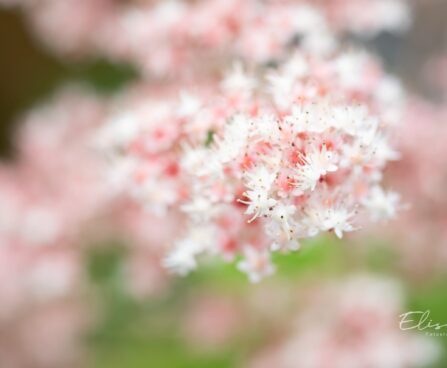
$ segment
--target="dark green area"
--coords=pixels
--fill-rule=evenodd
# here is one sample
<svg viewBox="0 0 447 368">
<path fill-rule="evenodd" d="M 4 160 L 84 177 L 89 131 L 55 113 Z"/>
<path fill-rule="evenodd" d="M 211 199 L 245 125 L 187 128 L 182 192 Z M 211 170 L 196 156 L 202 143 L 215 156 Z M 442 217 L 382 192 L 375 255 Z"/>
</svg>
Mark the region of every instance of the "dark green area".
<svg viewBox="0 0 447 368">
<path fill-rule="evenodd" d="M 124 64 L 112 64 L 106 60 L 96 59 L 87 59 L 68 63 L 45 51 L 45 47 L 30 37 L 26 25 L 21 17 L 15 13 L 0 10 L 0 47 L 1 51 L 0 62 L 0 156 L 10 155 L 13 151 L 11 140 L 15 125 L 21 113 L 32 106 L 45 100 L 60 87 L 68 83 L 78 83 L 87 85 L 100 93 L 107 94 L 115 92 L 128 83 L 138 78 L 138 74 L 132 66 Z"/>
</svg>

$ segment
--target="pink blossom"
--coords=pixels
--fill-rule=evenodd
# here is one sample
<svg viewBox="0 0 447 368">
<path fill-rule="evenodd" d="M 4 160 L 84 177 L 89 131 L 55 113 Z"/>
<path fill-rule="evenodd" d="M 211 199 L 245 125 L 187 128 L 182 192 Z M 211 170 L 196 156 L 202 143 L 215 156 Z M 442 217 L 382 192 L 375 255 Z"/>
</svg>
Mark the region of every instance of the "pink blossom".
<svg viewBox="0 0 447 368">
<path fill-rule="evenodd" d="M 301 309 L 297 312 L 295 321 L 283 338 L 260 351 L 251 363 L 251 367 L 261 368 L 274 366 L 282 368 L 301 366 L 315 368 L 332 367 L 378 367 L 391 365 L 395 367 L 422 367 L 434 361 L 439 353 L 439 347 L 433 340 L 410 331 L 399 330 L 399 315 L 402 310 L 402 294 L 399 285 L 390 280 L 363 276 L 358 276 L 326 286 L 314 288 L 314 292 L 301 303 Z"/>
</svg>

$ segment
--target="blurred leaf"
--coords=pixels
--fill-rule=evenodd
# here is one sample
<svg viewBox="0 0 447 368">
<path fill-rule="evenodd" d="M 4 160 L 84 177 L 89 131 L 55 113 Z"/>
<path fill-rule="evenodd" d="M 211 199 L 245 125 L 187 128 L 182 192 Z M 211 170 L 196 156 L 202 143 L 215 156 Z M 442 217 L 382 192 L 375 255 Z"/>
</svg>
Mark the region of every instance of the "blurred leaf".
<svg viewBox="0 0 447 368">
<path fill-rule="evenodd" d="M 415 287 L 409 290 L 409 296 L 407 306 L 407 311 L 430 311 L 430 318 L 436 323 L 447 324 L 447 278 L 440 278 L 430 283 L 426 283 L 421 286 Z M 442 358 L 431 367 L 435 368 L 443 368 L 447 367 L 447 336 L 442 336 L 438 337 L 433 337 L 434 341 L 439 344 L 442 350 Z M 442 332 L 447 331 L 444 328 Z"/>
<path fill-rule="evenodd" d="M 273 261 L 276 266 L 278 275 L 283 278 L 298 277 L 305 274 L 312 273 L 336 273 L 344 268 L 343 248 L 340 247 L 340 241 L 334 237 L 328 236 L 322 236 L 304 241 L 299 251 L 282 254 L 278 253 L 274 254 Z"/>
<path fill-rule="evenodd" d="M 214 140 L 214 136 L 215 132 L 212 130 L 210 130 L 207 132 L 207 136 L 205 141 L 205 145 L 206 147 L 210 147 L 213 144 Z"/>
<path fill-rule="evenodd" d="M 87 256 L 87 268 L 89 277 L 94 283 L 99 284 L 106 283 L 118 278 L 121 271 L 122 264 L 125 253 L 125 248 L 117 244 L 111 244 L 109 245 L 103 245 L 90 247 Z"/>
<path fill-rule="evenodd" d="M 116 92 L 131 82 L 137 80 L 139 76 L 135 68 L 134 68 L 129 64 L 120 64 L 112 63 L 104 59 L 97 59 L 97 60 L 85 63 L 72 65 L 70 70 L 69 79 L 75 81 L 82 81 L 91 85 L 100 93 L 108 94 Z"/>
</svg>

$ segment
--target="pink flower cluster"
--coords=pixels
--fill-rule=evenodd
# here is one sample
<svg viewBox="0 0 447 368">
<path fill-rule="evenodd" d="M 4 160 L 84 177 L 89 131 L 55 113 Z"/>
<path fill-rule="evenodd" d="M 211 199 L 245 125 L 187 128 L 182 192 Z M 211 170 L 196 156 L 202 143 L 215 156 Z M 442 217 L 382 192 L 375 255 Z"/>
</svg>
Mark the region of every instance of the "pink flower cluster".
<svg viewBox="0 0 447 368">
<path fill-rule="evenodd" d="M 229 260 L 242 255 L 238 267 L 256 281 L 273 272 L 270 252 L 300 249 L 300 240 L 331 230 L 339 237 L 361 226 L 369 216 L 373 220 L 391 218 L 399 207 L 399 196 L 382 188 L 380 184 L 385 164 L 400 157 L 389 141 L 389 127 L 400 121 L 403 99 L 399 84 L 381 71 L 380 65 L 364 51 L 344 51 L 336 37 L 347 30 L 369 33 L 384 29 L 399 29 L 407 23 L 408 11 L 403 2 L 395 0 L 361 1 L 370 6 L 367 17 L 352 1 L 306 3 L 286 1 L 237 1 L 185 2 L 177 1 L 121 5 L 109 0 L 79 1 L 28 0 L 19 3 L 50 45 L 70 51 L 93 48 L 108 55 L 119 54 L 141 68 L 162 76 L 173 70 L 184 69 L 178 81 L 144 81 L 106 103 L 71 95 L 32 114 L 19 143 L 24 168 L 8 170 L 5 181 L 2 238 L 13 246 L 23 243 L 64 244 L 76 243 L 87 222 L 124 197 L 124 202 L 130 198 L 138 204 L 137 215 L 126 216 L 127 210 L 115 209 L 124 228 L 157 246 L 156 254 L 169 251 L 163 264 L 182 275 L 196 267 L 196 256 L 203 254 L 218 254 Z M 134 223 L 141 216 L 152 223 L 165 225 L 153 233 Z M 246 60 L 245 64 L 234 64 L 233 70 L 221 81 L 215 76 L 236 58 Z M 349 8 L 363 15 L 352 22 L 346 22 Z M 110 164 L 107 171 L 95 151 L 99 149 Z M 276 60 L 271 67 L 264 63 Z M 199 62 L 206 56 L 207 64 Z"/>
<path fill-rule="evenodd" d="M 57 367 L 78 356 L 77 346 L 73 343 L 82 333 L 85 318 L 83 308 L 79 301 L 82 291 L 83 276 L 81 247 L 82 229 L 102 205 L 105 195 L 101 188 L 96 172 L 102 163 L 94 158 L 84 144 L 89 133 L 101 121 L 104 111 L 103 105 L 99 99 L 83 90 L 67 89 L 49 103 L 26 114 L 17 138 L 17 150 L 14 162 L 2 164 L 0 171 L 0 271 L 1 275 L 0 290 L 0 328 L 8 337 L 8 343 L 3 343 L 0 352 L 0 361 L 7 366 L 16 367 L 30 366 L 41 367 Z M 35 335 L 38 330 L 41 334 L 38 339 Z M 43 353 L 52 349 L 52 354 Z"/>
<path fill-rule="evenodd" d="M 199 257 L 217 256 L 228 261 L 237 260 L 237 267 L 254 283 L 273 273 L 272 253 L 299 250 L 302 240 L 330 231 L 340 238 L 372 221 L 391 219 L 401 207 L 399 195 L 382 187 L 382 175 L 388 163 L 401 157 L 392 144 L 394 128 L 403 118 L 406 100 L 398 81 L 384 73 L 379 62 L 367 53 L 341 41 L 341 35 L 352 33 L 369 36 L 384 30 L 395 31 L 407 28 L 410 14 L 404 0 L 331 0 L 305 1 L 277 0 L 144 1 L 88 0 L 0 0 L 1 5 L 20 7 L 40 40 L 66 57 L 96 55 L 133 64 L 144 78 L 108 100 L 82 90 L 66 89 L 47 104 L 26 114 L 18 135 L 16 160 L 0 167 L 0 275 L 0 316 L 0 322 L 26 354 L 0 350 L 0 361 L 7 361 L 12 366 L 26 366 L 28 360 L 38 367 L 61 366 L 87 318 L 79 300 L 88 287 L 84 270 L 85 248 L 98 240 L 119 237 L 131 245 L 123 273 L 125 287 L 137 297 L 160 290 L 168 279 L 164 267 L 182 275 L 196 269 Z M 413 337 L 399 335 L 389 321 L 400 306 L 388 284 L 361 279 L 334 288 L 337 301 L 327 321 L 322 310 L 311 304 L 305 316 L 318 318 L 317 330 L 299 320 L 297 333 L 272 356 L 276 366 L 296 366 L 290 355 L 290 348 L 311 367 L 324 366 L 326 358 L 336 367 L 381 366 L 391 358 L 397 367 L 415 366 L 429 355 Z M 214 334 L 204 326 L 215 316 L 199 312 L 200 316 L 191 315 L 193 335 L 220 343 L 231 333 Z M 210 305 L 225 317 L 226 324 L 236 324 L 237 318 L 225 302 Z M 439 184 L 425 181 L 425 167 L 418 166 L 424 193 L 439 195 Z M 47 341 L 35 337 L 43 325 L 48 328 Z M 316 305 L 322 308 L 334 299 L 321 298 Z M 338 326 L 345 328 L 347 336 L 338 339 Z M 364 321 L 354 313 L 361 309 Z M 42 354 L 42 344 L 51 354 Z"/>
<path fill-rule="evenodd" d="M 162 256 L 156 246 L 157 236 L 148 236 L 151 226 L 157 227 L 158 240 L 163 238 L 163 226 L 157 225 L 156 219 L 150 219 L 140 210 L 109 190 L 108 184 L 103 182 L 104 162 L 96 152 L 94 139 L 97 131 L 104 120 L 107 108 L 104 100 L 84 88 L 72 87 L 59 92 L 49 103 L 32 110 L 22 118 L 22 124 L 17 135 L 17 149 L 13 162 L 4 162 L 0 168 L 0 288 L 0 329 L 2 333 L 0 348 L 0 361 L 8 367 L 60 367 L 78 359 L 80 351 L 77 343 L 87 326 L 91 312 L 86 315 L 84 299 L 88 297 L 87 275 L 85 271 L 86 246 L 114 236 L 132 240 L 128 259 L 124 271 L 129 292 L 137 296 L 150 294 L 163 287 L 166 275 L 159 265 Z M 7 341 L 3 341 L 3 335 L 7 335 Z"/>
<path fill-rule="evenodd" d="M 313 52 L 324 53 L 330 52 L 334 46 L 334 32 L 339 33 L 351 32 L 367 36 L 384 30 L 399 31 L 406 29 L 409 23 L 409 10 L 405 0 L 319 0 L 314 2 L 285 0 L 262 1 L 258 0 L 164 1 L 141 1 L 124 4 L 114 0 L 1 0 L 0 4 L 8 6 L 19 5 L 29 20 L 30 25 L 48 46 L 65 55 L 100 54 L 116 60 L 132 62 L 138 65 L 143 74 L 159 76 L 169 74 L 190 76 L 193 71 L 203 71 L 204 67 L 214 70 L 212 66 L 219 68 L 220 62 L 239 57 L 256 63 L 267 62 L 285 56 L 284 51 L 296 42 L 300 42 L 300 47 Z M 199 64 L 205 57 L 208 65 Z"/>
<path fill-rule="evenodd" d="M 445 194 L 445 189 L 447 182 L 447 155 L 445 141 L 447 133 L 447 110 L 445 106 L 435 104 L 421 99 L 413 98 L 408 104 L 408 108 L 405 115 L 406 129 L 400 133 L 399 149 L 402 153 L 402 159 L 392 164 L 386 176 L 389 183 L 400 190 L 405 201 L 410 203 L 407 209 L 400 214 L 399 221 L 389 230 L 398 246 L 398 252 L 404 268 L 411 270 L 412 275 L 418 277 L 427 277 L 444 270 L 447 260 L 447 200 Z M 411 180 L 408 179 L 411 172 Z"/>
<path fill-rule="evenodd" d="M 390 144 L 390 128 L 400 120 L 403 104 L 403 97 L 398 82 L 382 73 L 376 61 L 362 52 L 352 52 L 321 58 L 298 52 L 278 68 L 259 68 L 249 75 L 237 64 L 220 83 L 210 82 L 204 88 L 196 85 L 176 96 L 150 97 L 147 91 L 116 113 L 98 134 L 98 144 L 105 152 L 111 163 L 109 180 L 136 199 L 145 209 L 169 219 L 180 211 L 182 220 L 176 220 L 179 225 L 179 235 L 164 264 L 182 275 L 196 267 L 196 257 L 202 254 L 218 254 L 230 260 L 236 255 L 244 255 L 238 267 L 256 281 L 271 273 L 270 252 L 300 249 L 299 240 L 332 230 L 338 237 L 359 227 L 369 218 L 373 220 L 392 218 L 399 207 L 399 195 L 384 190 L 380 184 L 385 164 L 400 157 Z"/>
<path fill-rule="evenodd" d="M 392 280 L 363 275 L 354 277 L 328 285 L 314 288 L 312 293 L 304 301 L 302 296 L 299 310 L 284 337 L 263 349 L 254 358 L 250 366 L 254 368 L 275 367 L 283 368 L 302 367 L 322 368 L 327 367 L 339 368 L 358 367 L 424 367 L 433 363 L 440 352 L 440 346 L 428 338 L 409 330 L 403 331 L 399 329 L 399 315 L 406 312 L 403 308 L 402 290 L 398 284 Z"/>
<path fill-rule="evenodd" d="M 97 108 L 99 115 L 78 117 L 80 126 L 74 126 L 73 110 L 83 112 L 82 102 L 47 108 L 54 111 L 32 118 L 60 122 L 43 128 L 41 123 L 30 124 L 28 136 L 21 139 L 22 154 L 38 167 L 39 179 L 50 197 L 50 205 L 37 206 L 37 216 L 26 208 L 36 201 L 28 198 L 28 189 L 18 191 L 30 221 L 30 231 L 19 209 L 16 224 L 12 223 L 12 236 L 29 236 L 34 241 L 70 242 L 64 239 L 83 229 L 82 222 L 119 198 L 132 199 L 140 208 L 134 209 L 149 222 L 165 225 L 154 233 L 139 226 L 129 226 L 152 245 L 157 255 L 169 251 L 163 265 L 183 275 L 194 269 L 199 255 L 219 255 L 229 260 L 242 255 L 238 267 L 255 282 L 272 273 L 271 252 L 298 250 L 302 240 L 330 230 L 340 237 L 371 220 L 391 218 L 399 207 L 399 195 L 381 188 L 382 173 L 387 163 L 400 157 L 390 142 L 390 128 L 400 121 L 404 98 L 398 82 L 383 73 L 379 63 L 365 52 L 353 49 L 346 51 L 337 39 L 341 28 L 367 30 L 402 27 L 405 9 L 400 1 L 380 0 L 370 10 L 401 9 L 401 13 L 389 11 L 390 18 L 376 17 L 379 23 L 364 21 L 362 27 L 342 22 L 344 11 L 355 7 L 351 1 L 319 2 L 313 6 L 304 2 L 272 1 L 158 2 L 154 4 L 120 6 L 111 1 L 75 2 L 23 2 L 34 20 L 42 17 L 44 26 L 52 27 L 66 21 L 60 32 L 48 31 L 51 35 L 76 39 L 75 45 L 85 45 L 84 38 L 99 47 L 117 47 L 144 71 L 146 60 L 169 69 L 156 74 L 161 75 L 180 66 L 188 72 L 176 80 L 144 81 Z M 234 64 L 233 69 L 221 80 L 215 76 L 236 57 L 248 62 Z M 93 150 L 99 150 L 109 164 L 106 170 Z M 166 53 L 176 54 L 174 63 L 159 58 Z M 76 2 L 77 12 L 72 16 L 67 13 Z M 110 33 L 110 38 L 98 43 L 96 39 Z M 95 113 L 94 107 L 86 106 L 86 115 Z M 71 48 L 72 43 L 63 40 L 61 44 Z M 46 40 L 57 47 L 59 40 Z M 124 229 L 129 217 L 122 216 Z M 271 67 L 264 63 L 276 59 Z M 215 62 L 216 69 L 207 67 Z M 205 56 L 208 63 L 199 62 Z M 62 198 L 55 200 L 60 190 Z"/>
</svg>

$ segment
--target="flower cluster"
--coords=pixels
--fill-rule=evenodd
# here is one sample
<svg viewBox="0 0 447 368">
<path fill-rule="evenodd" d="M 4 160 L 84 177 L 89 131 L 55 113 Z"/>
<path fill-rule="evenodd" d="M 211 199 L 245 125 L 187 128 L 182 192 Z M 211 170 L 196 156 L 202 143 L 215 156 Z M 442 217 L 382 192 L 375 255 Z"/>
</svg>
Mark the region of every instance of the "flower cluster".
<svg viewBox="0 0 447 368">
<path fill-rule="evenodd" d="M 187 236 L 178 243 L 165 263 L 182 274 L 195 266 L 194 257 L 201 253 L 245 254 L 245 259 L 238 265 L 254 282 L 273 271 L 268 255 L 271 251 L 300 249 L 299 240 L 332 230 L 338 237 L 359 227 L 366 217 L 384 220 L 393 216 L 399 206 L 398 194 L 384 190 L 380 185 L 381 173 L 387 162 L 399 158 L 398 154 L 389 144 L 389 129 L 399 117 L 398 106 L 402 104 L 401 95 L 395 82 L 377 72 L 375 63 L 363 54 L 352 54 L 333 57 L 324 61 L 297 54 L 287 63 L 279 68 L 265 71 L 253 79 L 236 68 L 223 82 L 220 93 L 214 102 L 206 104 L 185 122 L 186 129 L 209 115 L 213 117 L 211 128 L 214 140 L 208 146 L 202 143 L 186 145 L 180 165 L 191 178 L 192 185 L 182 209 L 188 216 Z M 346 64 L 352 64 L 346 79 Z M 370 83 L 372 89 L 364 90 L 366 83 Z"/>
<path fill-rule="evenodd" d="M 274 271 L 269 257 L 272 251 L 299 250 L 301 240 L 330 230 L 339 237 L 360 227 L 369 217 L 375 220 L 392 218 L 399 207 L 399 195 L 383 190 L 380 183 L 385 164 L 400 157 L 389 141 L 389 127 L 400 121 L 403 98 L 398 82 L 383 73 L 378 62 L 362 51 L 344 50 L 337 37 L 344 32 L 374 33 L 383 29 L 400 29 L 408 23 L 408 9 L 399 0 L 361 1 L 372 5 L 368 15 L 358 10 L 359 2 L 340 0 L 335 3 L 322 1 L 312 5 L 299 1 L 233 1 L 189 2 L 178 1 L 120 5 L 111 0 L 18 2 L 50 45 L 71 52 L 88 49 L 135 63 L 141 71 L 162 76 L 179 69 L 178 79 L 141 82 L 110 101 L 102 121 L 83 140 L 103 152 L 110 164 L 106 178 L 95 167 L 98 158 L 91 151 L 64 149 L 68 156 L 61 166 L 79 167 L 71 178 L 69 170 L 63 177 L 69 184 L 58 183 L 69 203 L 56 201 L 63 209 L 58 217 L 45 210 L 46 225 L 32 230 L 33 242 L 57 232 L 62 221 L 78 232 L 81 222 L 71 218 L 80 212 L 88 216 L 117 198 L 131 199 L 139 205 L 139 214 L 158 224 L 156 217 L 169 219 L 169 236 L 151 240 L 161 250 L 170 249 L 164 265 L 182 275 L 196 267 L 196 257 L 201 254 L 218 254 L 229 260 L 242 254 L 239 266 L 255 282 Z M 56 108 L 56 115 L 47 119 L 63 121 L 39 134 L 43 142 L 52 141 L 64 128 L 72 118 Z M 39 157 L 61 149 L 50 144 L 50 152 L 40 152 L 39 140 L 25 140 L 22 150 L 33 158 L 33 165 L 39 164 Z M 241 61 L 220 81 L 215 76 L 235 58 Z M 48 177 L 59 170 L 59 160 L 49 160 Z M 346 15 L 353 9 L 364 15 L 348 23 Z M 80 180 L 84 182 L 71 191 L 72 183 Z M 72 155 L 88 164 L 71 162 Z M 32 137 L 41 123 L 29 129 Z M 68 16 L 74 5 L 77 9 L 76 16 Z M 198 62 L 206 56 L 207 64 Z M 65 138 L 56 143 L 64 146 Z M 26 233 L 27 225 L 19 230 Z"/>
<path fill-rule="evenodd" d="M 123 271 L 129 292 L 138 297 L 150 294 L 163 287 L 166 274 L 159 265 L 162 255 L 156 246 L 170 230 L 168 226 L 162 226 L 124 199 L 114 194 L 103 180 L 104 164 L 94 148 L 94 138 L 105 117 L 107 107 L 105 101 L 92 92 L 80 87 L 69 87 L 60 92 L 49 102 L 32 110 L 24 116 L 17 137 L 16 153 L 12 162 L 4 162 L 0 167 L 0 297 L 0 328 L 2 332 L 0 352 L 0 361 L 10 367 L 62 367 L 79 358 L 80 348 L 77 343 L 89 321 L 84 302 L 88 288 L 85 269 L 86 245 L 98 243 L 114 235 L 129 241 L 129 257 Z M 156 236 L 149 237 L 151 226 L 157 227 Z M 6 334 L 8 341 L 3 341 Z"/>
<path fill-rule="evenodd" d="M 399 207 L 399 195 L 381 188 L 382 172 L 387 162 L 400 157 L 390 144 L 390 128 L 400 120 L 404 101 L 399 83 L 381 72 L 379 64 L 365 53 L 352 51 L 324 58 L 297 52 L 280 67 L 261 67 L 248 74 L 239 63 L 218 83 L 211 80 L 204 85 L 185 86 L 180 94 L 170 87 L 158 91 L 157 97 L 149 90 L 140 87 L 118 100 L 117 105 L 126 107 L 110 114 L 109 120 L 99 132 L 97 142 L 111 162 L 109 180 L 122 191 L 129 194 L 147 210 L 155 214 L 177 217 L 179 239 L 175 242 L 164 264 L 180 274 L 185 274 L 196 267 L 196 257 L 200 254 L 219 254 L 230 260 L 236 255 L 244 255 L 238 267 L 256 281 L 274 271 L 269 259 L 272 251 L 300 249 L 299 240 L 332 230 L 338 237 L 361 226 L 367 219 L 384 220 L 393 217 Z"/>
<path fill-rule="evenodd" d="M 387 175 L 387 180 L 395 187 L 399 188 L 405 201 L 409 201 L 410 205 L 399 217 L 399 221 L 387 232 L 394 241 L 403 268 L 409 270 L 414 277 L 422 277 L 426 278 L 433 275 L 437 271 L 444 270 L 447 260 L 447 254 L 445 246 L 447 242 L 447 202 L 444 189 L 447 182 L 446 147 L 444 142 L 447 131 L 446 121 L 447 111 L 445 107 L 414 97 L 408 104 L 408 108 L 405 113 L 406 129 L 400 134 L 399 149 L 402 153 L 402 159 L 392 164 Z M 407 179 L 411 172 L 411 180 Z"/>
<path fill-rule="evenodd" d="M 440 352 L 439 345 L 428 338 L 409 331 L 400 331 L 398 317 L 403 311 L 402 289 L 396 281 L 363 275 L 349 278 L 330 285 L 316 287 L 309 297 L 302 301 L 300 311 L 296 316 L 291 329 L 282 340 L 263 349 L 252 361 L 251 367 L 258 368 L 275 366 L 283 368 L 296 367 L 298 361 L 300 366 L 316 368 L 331 366 L 335 368 L 354 367 L 380 367 L 392 365 L 394 367 L 424 367 L 434 362 Z"/>
<path fill-rule="evenodd" d="M 392 219 L 401 207 L 399 194 L 385 189 L 383 175 L 388 163 L 400 158 L 392 138 L 400 121 L 416 117 L 404 114 L 406 102 L 400 83 L 382 70 L 381 63 L 361 48 L 361 40 L 384 31 L 402 31 L 409 25 L 409 10 L 405 0 L 146 0 L 125 2 L 114 0 L 0 0 L 1 6 L 18 7 L 39 39 L 60 55 L 69 58 L 92 56 L 133 64 L 141 79 L 104 98 L 83 89 L 65 89 L 44 105 L 25 114 L 17 138 L 17 154 L 14 161 L 0 165 L 0 326 L 22 353 L 0 347 L 0 360 L 12 366 L 63 367 L 88 319 L 83 307 L 84 291 L 90 291 L 84 257 L 96 243 L 118 238 L 130 246 L 120 274 L 127 293 L 141 298 L 164 288 L 169 271 L 184 275 L 196 268 L 200 257 L 215 256 L 231 261 L 255 283 L 275 272 L 272 254 L 299 250 L 303 240 L 329 232 L 340 238 L 370 223 Z M 335 287 L 306 310 L 303 318 L 320 322 L 316 329 L 299 320 L 296 334 L 275 352 L 271 365 L 295 366 L 297 353 L 304 366 L 383 366 L 391 362 L 397 367 L 416 366 L 431 354 L 421 350 L 426 341 L 400 335 L 391 322 L 401 305 L 389 283 L 360 278 Z M 227 340 L 245 316 L 231 307 L 232 301 L 210 299 L 193 308 L 185 327 L 197 341 L 206 340 L 212 347 Z M 419 148 L 415 155 L 415 181 L 432 201 L 440 202 L 443 182 L 435 182 L 432 171 L 441 170 L 442 140 L 433 128 L 429 134 L 421 127 L 403 132 L 403 151 Z M 442 209 L 434 215 L 440 228 L 446 224 Z M 322 310 L 329 302 L 335 304 L 327 320 Z M 218 332 L 208 329 L 209 321 L 219 320 Z M 338 339 L 339 326 L 344 325 L 346 336 Z M 47 339 L 35 337 L 45 328 Z M 426 139 L 423 149 L 413 140 Z M 437 141 L 434 157 L 428 152 Z"/>
<path fill-rule="evenodd" d="M 405 0 L 319 0 L 312 3 L 308 1 L 281 0 L 262 1 L 258 0 L 162 1 L 142 1 L 123 4 L 115 0 L 0 0 L 6 6 L 19 6 L 26 15 L 31 26 L 49 47 L 64 55 L 76 56 L 88 54 L 100 54 L 116 60 L 135 63 L 144 74 L 152 76 L 175 75 L 190 76 L 193 71 L 203 72 L 203 68 L 219 68 L 222 61 L 227 62 L 233 58 L 242 58 L 250 62 L 259 63 L 269 62 L 285 55 L 284 51 L 298 43 L 303 50 L 319 53 L 327 53 L 334 49 L 336 34 L 351 33 L 368 36 L 383 31 L 401 31 L 407 28 L 409 21 L 409 10 Z M 207 66 L 200 63 L 205 57 Z"/>
<path fill-rule="evenodd" d="M 24 116 L 22 125 L 17 136 L 17 150 L 14 163 L 3 163 L 0 169 L 0 258 L 2 281 L 0 285 L 0 328 L 9 341 L 1 343 L 0 356 L 1 363 L 13 367 L 33 366 L 38 367 L 55 367 L 64 365 L 70 360 L 78 357 L 78 345 L 73 343 L 80 337 L 86 319 L 82 305 L 79 300 L 82 293 L 83 271 L 83 257 L 80 244 L 85 226 L 103 205 L 105 198 L 97 173 L 102 162 L 93 158 L 85 144 L 91 131 L 95 129 L 103 117 L 104 109 L 102 101 L 96 96 L 78 88 L 67 88 L 47 104 L 33 110 Z M 51 354 L 42 353 L 49 348 L 55 352 Z M 41 334 L 43 325 L 45 333 Z"/>
</svg>

